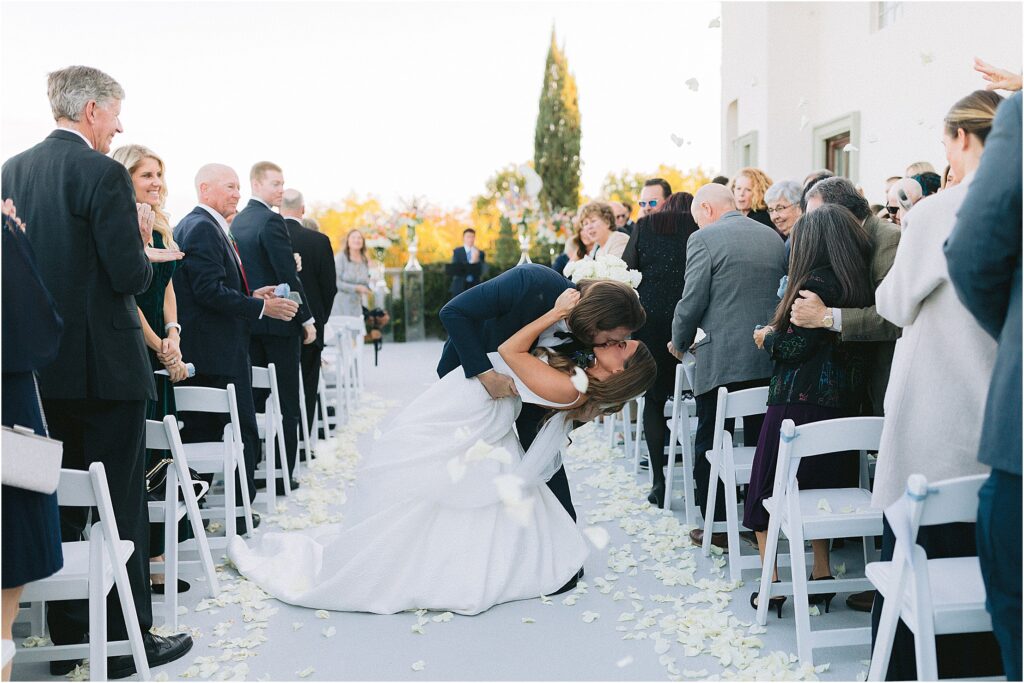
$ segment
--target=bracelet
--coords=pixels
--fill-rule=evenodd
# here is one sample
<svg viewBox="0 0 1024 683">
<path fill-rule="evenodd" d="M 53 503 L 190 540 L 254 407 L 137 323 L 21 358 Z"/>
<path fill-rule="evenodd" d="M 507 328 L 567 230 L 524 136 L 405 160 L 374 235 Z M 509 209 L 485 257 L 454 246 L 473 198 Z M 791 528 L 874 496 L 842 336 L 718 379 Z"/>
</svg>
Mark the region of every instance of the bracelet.
<svg viewBox="0 0 1024 683">
<path fill-rule="evenodd" d="M 165 325 L 165 333 L 170 331 L 170 329 L 175 328 L 178 332 L 180 336 L 182 329 L 180 324 L 176 322 L 170 322 Z"/>
</svg>

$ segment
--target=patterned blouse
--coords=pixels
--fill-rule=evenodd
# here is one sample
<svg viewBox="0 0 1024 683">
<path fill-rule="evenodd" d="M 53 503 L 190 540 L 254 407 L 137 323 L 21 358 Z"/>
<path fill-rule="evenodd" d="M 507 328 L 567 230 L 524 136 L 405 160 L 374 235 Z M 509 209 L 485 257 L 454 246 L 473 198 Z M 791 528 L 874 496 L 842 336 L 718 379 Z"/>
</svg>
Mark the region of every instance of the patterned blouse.
<svg viewBox="0 0 1024 683">
<path fill-rule="evenodd" d="M 856 410 L 861 405 L 866 384 L 866 358 L 862 344 L 841 342 L 839 333 L 823 328 L 805 328 L 790 324 L 783 332 L 770 333 L 765 337 L 764 348 L 775 362 L 769 388 L 768 405 L 801 404 Z M 815 292 L 826 306 L 836 306 L 841 296 L 840 284 L 829 266 L 813 270 L 802 288 Z"/>
</svg>

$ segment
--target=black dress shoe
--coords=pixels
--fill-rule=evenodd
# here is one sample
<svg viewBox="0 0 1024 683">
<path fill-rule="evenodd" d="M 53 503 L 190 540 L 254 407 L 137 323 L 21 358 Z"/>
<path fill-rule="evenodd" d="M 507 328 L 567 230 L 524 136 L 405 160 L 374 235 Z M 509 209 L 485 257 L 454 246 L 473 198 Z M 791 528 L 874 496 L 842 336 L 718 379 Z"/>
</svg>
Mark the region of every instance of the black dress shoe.
<svg viewBox="0 0 1024 683">
<path fill-rule="evenodd" d="M 247 530 L 245 517 L 244 515 L 236 517 L 236 531 L 243 534 Z M 252 512 L 253 529 L 258 528 L 261 522 L 261 518 L 259 514 L 255 512 Z"/>
<path fill-rule="evenodd" d="M 184 580 L 178 579 L 177 582 L 177 591 L 179 594 L 187 592 L 191 589 L 191 584 Z M 152 594 L 165 595 L 165 583 L 157 583 L 153 582 L 151 588 Z"/>
<path fill-rule="evenodd" d="M 174 661 L 182 657 L 192 649 L 193 641 L 189 634 L 175 634 L 165 637 L 145 632 L 143 639 L 148 665 L 152 668 Z M 131 655 L 108 657 L 108 679 L 121 679 L 136 673 L 135 661 Z"/>
<path fill-rule="evenodd" d="M 856 611 L 867 612 L 871 612 L 875 595 L 875 590 L 870 590 L 859 593 L 850 594 L 846 599 L 846 603 L 849 608 Z"/>
<path fill-rule="evenodd" d="M 285 486 L 283 481 L 279 480 L 277 482 L 276 489 L 277 495 L 281 496 L 285 495 Z M 294 479 L 290 479 L 290 490 L 294 491 L 300 487 L 299 482 Z"/>
<path fill-rule="evenodd" d="M 649 503 L 659 508 L 663 506 L 665 493 L 665 483 L 663 480 L 662 482 L 653 484 L 647 498 Z"/>
</svg>

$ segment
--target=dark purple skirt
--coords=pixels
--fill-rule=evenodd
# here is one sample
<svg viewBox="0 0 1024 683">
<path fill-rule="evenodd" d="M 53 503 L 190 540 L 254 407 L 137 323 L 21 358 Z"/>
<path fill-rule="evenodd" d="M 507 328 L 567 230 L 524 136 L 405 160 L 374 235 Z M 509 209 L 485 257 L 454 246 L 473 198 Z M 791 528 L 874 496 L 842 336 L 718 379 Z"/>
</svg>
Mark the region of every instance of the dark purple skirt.
<svg viewBox="0 0 1024 683">
<path fill-rule="evenodd" d="M 851 416 L 848 411 L 814 405 L 798 404 L 768 406 L 754 457 L 750 483 L 745 500 L 743 524 L 746 528 L 756 531 L 767 531 L 769 522 L 769 515 L 762 502 L 772 496 L 776 472 L 781 427 L 784 420 L 791 419 L 797 426 L 820 421 Z M 798 481 L 800 489 L 836 488 L 857 486 L 859 479 L 858 451 L 848 451 L 843 453 L 817 456 L 802 459 L 798 471 Z"/>
</svg>

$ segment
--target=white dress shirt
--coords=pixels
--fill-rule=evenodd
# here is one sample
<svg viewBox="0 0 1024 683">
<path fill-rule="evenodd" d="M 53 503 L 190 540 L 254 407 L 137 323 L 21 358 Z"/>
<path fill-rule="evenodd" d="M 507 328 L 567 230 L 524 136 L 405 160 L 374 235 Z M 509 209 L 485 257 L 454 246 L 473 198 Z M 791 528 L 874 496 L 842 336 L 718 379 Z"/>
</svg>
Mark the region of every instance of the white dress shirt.
<svg viewBox="0 0 1024 683">
<path fill-rule="evenodd" d="M 64 127 L 58 126 L 56 130 L 60 130 L 70 132 L 75 134 L 82 138 L 91 149 L 95 149 L 92 144 L 85 135 L 76 129 L 68 127 Z"/>
</svg>

